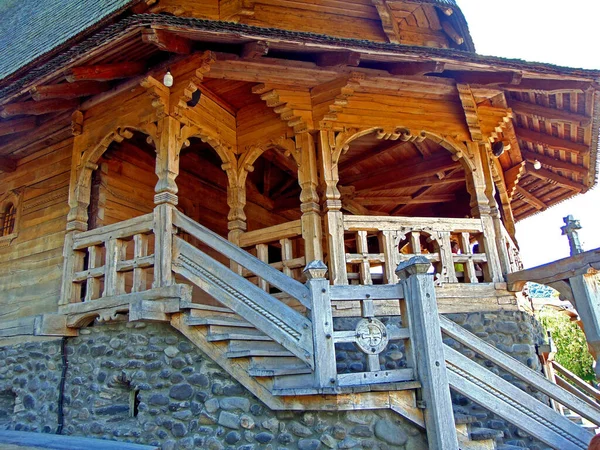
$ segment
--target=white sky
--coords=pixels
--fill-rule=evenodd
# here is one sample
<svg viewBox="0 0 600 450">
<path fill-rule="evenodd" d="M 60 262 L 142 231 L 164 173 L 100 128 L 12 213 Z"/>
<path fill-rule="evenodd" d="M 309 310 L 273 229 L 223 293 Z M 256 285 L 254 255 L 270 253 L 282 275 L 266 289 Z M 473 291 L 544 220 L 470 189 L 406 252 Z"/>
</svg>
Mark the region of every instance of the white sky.
<svg viewBox="0 0 600 450">
<path fill-rule="evenodd" d="M 456 0 L 466 17 L 478 53 L 482 54 L 544 62 L 565 66 L 600 70 L 600 35 L 599 31 L 600 1 L 596 0 Z M 569 247 L 567 238 L 561 235 L 562 218 L 570 214 L 580 221 L 583 228 L 579 235 L 585 251 L 600 247 L 600 188 L 595 188 L 587 193 L 555 206 L 544 212 L 517 223 L 517 237 L 525 267 L 532 267 L 569 256 Z"/>
</svg>

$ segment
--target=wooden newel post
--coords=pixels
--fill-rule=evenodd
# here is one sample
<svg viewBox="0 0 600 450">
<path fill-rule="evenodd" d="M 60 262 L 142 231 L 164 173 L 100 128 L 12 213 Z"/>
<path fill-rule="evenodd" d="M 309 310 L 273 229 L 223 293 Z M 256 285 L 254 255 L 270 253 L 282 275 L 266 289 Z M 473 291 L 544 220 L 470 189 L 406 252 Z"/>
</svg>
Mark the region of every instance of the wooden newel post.
<svg viewBox="0 0 600 450">
<path fill-rule="evenodd" d="M 315 387 L 323 388 L 328 387 L 335 387 L 337 382 L 337 377 L 333 331 L 333 321 L 331 305 L 329 294 L 329 282 L 325 277 L 327 270 L 327 266 L 321 261 L 312 261 L 306 267 L 304 271 L 307 278 L 306 284 L 310 292 L 311 310 L 310 312 L 311 316 L 313 335 L 313 343 L 315 367 L 314 366 L 315 378 Z"/>
<path fill-rule="evenodd" d="M 425 257 L 416 256 L 398 266 L 396 273 L 404 290 L 410 322 L 410 338 L 417 367 L 415 368 L 418 379 L 422 386 L 422 395 L 425 406 L 424 414 L 429 448 L 437 450 L 458 450 L 458 444 L 444 354 L 433 276 L 427 273 L 430 267 L 430 263 Z"/>
</svg>

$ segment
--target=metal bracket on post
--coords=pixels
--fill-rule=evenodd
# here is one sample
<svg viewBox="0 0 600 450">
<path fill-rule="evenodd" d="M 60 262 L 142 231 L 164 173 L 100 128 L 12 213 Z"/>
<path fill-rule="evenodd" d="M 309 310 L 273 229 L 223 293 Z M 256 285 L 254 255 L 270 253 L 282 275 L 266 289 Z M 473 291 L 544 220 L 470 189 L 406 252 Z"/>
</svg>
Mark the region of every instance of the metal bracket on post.
<svg viewBox="0 0 600 450">
<path fill-rule="evenodd" d="M 315 376 L 315 388 L 335 388 L 337 383 L 337 376 L 333 330 L 333 322 L 332 311 L 329 293 L 329 283 L 325 276 L 327 272 L 327 266 L 321 261 L 312 261 L 306 267 L 304 271 L 307 278 L 306 284 L 310 292 L 311 311 L 310 316 L 312 321 Z"/>
<path fill-rule="evenodd" d="M 424 413 L 429 448 L 437 450 L 458 450 L 458 444 L 444 354 L 442 338 L 433 277 L 428 271 L 431 265 L 428 259 L 422 256 L 415 256 L 408 261 L 399 264 L 396 273 L 404 290 L 410 322 L 410 337 L 415 357 L 418 377 L 422 387 L 423 401 L 426 406 Z"/>
</svg>

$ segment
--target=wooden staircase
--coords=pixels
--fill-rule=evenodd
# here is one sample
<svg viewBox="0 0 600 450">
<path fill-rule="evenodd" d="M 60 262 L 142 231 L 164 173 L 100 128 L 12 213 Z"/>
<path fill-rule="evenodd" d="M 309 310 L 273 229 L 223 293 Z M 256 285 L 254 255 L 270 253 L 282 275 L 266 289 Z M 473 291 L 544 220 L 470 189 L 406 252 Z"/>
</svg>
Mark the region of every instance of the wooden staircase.
<svg viewBox="0 0 600 450">
<path fill-rule="evenodd" d="M 293 280 L 179 213 L 175 211 L 173 222 L 175 226 L 247 271 L 268 286 L 274 286 L 306 308 L 305 316 L 179 237 L 173 236 L 173 270 L 216 299 L 223 307 L 180 305 L 181 311 L 171 316 L 171 324 L 234 378 L 273 410 L 315 410 L 390 409 L 426 429 L 431 448 L 459 448 L 446 443 L 458 441 L 462 450 L 496 449 L 495 440 L 500 437 L 495 430 L 477 429 L 468 419 L 456 424 L 449 395 L 449 387 L 468 397 L 551 447 L 562 450 L 585 450 L 592 435 L 543 403 L 443 343 L 440 330 L 511 374 L 591 421 L 600 425 L 600 409 L 592 407 L 450 321 L 430 312 L 437 311 L 433 280 L 426 273 L 430 263 L 424 259 L 409 263 L 397 271 L 402 283 L 395 285 L 363 286 L 331 286 L 324 276 L 326 269 L 322 263 L 308 265 L 306 286 Z M 335 362 L 336 342 L 354 342 L 366 354 L 368 371 L 338 375 Z M 351 301 L 360 303 L 365 330 L 333 331 L 332 301 Z M 381 369 L 378 355 L 387 345 L 389 335 L 406 342 L 408 368 L 392 370 Z M 398 301 L 402 327 L 395 332 L 376 319 L 374 301 Z M 505 445 L 499 449 L 512 450 Z"/>
</svg>

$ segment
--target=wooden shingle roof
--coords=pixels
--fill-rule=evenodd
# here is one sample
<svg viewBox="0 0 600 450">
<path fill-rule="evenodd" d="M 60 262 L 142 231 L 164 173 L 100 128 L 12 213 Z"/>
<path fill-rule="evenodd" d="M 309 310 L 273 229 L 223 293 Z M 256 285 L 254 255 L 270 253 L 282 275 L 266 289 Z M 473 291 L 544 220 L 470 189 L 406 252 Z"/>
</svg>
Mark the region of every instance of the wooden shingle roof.
<svg viewBox="0 0 600 450">
<path fill-rule="evenodd" d="M 0 61 L 0 79 L 5 78 L 28 65 L 50 51 L 64 44 L 82 32 L 96 26 L 101 25 L 128 6 L 136 1 L 132 0 L 3 0 L 0 3 L 0 47 L 2 54 Z"/>
</svg>

